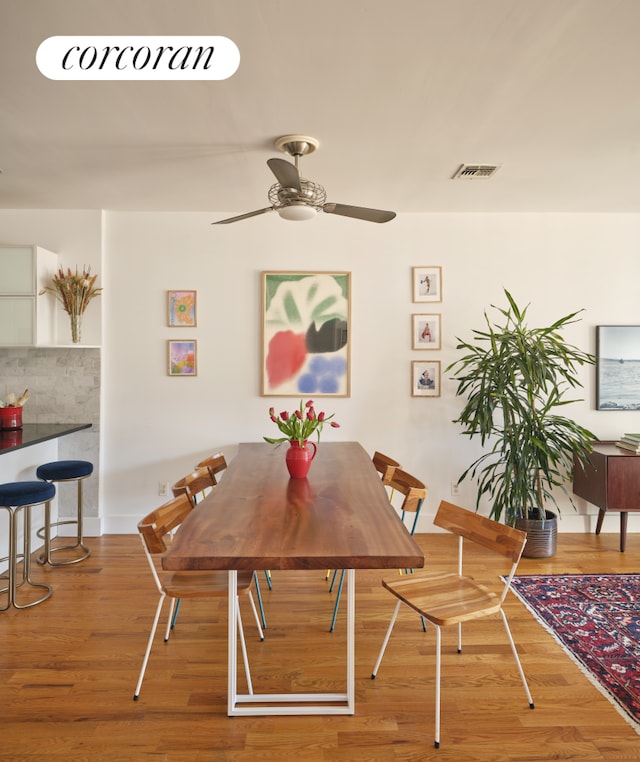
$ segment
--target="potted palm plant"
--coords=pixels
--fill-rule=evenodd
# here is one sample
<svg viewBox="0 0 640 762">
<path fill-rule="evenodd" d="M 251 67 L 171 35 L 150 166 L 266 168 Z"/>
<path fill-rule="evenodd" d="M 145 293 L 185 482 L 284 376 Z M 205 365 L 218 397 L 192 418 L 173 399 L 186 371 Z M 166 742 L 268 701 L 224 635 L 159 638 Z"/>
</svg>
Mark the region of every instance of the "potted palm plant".
<svg viewBox="0 0 640 762">
<path fill-rule="evenodd" d="M 526 321 L 528 306 L 521 310 L 509 292 L 505 289 L 508 308 L 491 307 L 501 316 L 493 320 L 485 313 L 486 330 L 473 330 L 474 339 L 470 342 L 459 340 L 457 348 L 465 353 L 447 368 L 458 382 L 456 394 L 466 397 L 466 403 L 455 423 L 460 423 L 468 437 L 479 436 L 481 444 L 489 448 L 469 466 L 459 478 L 459 483 L 469 476 L 477 481 L 476 511 L 483 496 L 491 502 L 491 517 L 525 530 L 528 536 L 525 554 L 529 557 L 549 557 L 555 552 L 557 540 L 557 516 L 546 507 L 550 504 L 560 511 L 553 489 L 561 489 L 574 505 L 566 485 L 575 461 L 584 465 L 590 453 L 594 435 L 571 419 L 560 414 L 559 409 L 577 400 L 567 398 L 567 392 L 582 386 L 578 377 L 578 367 L 595 363 L 595 357 L 565 342 L 560 331 L 578 318 L 579 311 L 567 315 L 545 327 L 529 328 Z"/>
</svg>

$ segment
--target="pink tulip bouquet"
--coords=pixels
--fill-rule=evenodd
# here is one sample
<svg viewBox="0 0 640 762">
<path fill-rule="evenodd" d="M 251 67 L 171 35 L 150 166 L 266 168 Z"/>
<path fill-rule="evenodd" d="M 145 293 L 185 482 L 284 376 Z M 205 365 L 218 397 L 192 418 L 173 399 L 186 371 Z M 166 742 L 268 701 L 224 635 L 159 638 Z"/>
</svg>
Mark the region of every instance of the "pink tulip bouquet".
<svg viewBox="0 0 640 762">
<path fill-rule="evenodd" d="M 324 424 L 330 422 L 330 427 L 339 428 L 339 424 L 331 420 L 335 415 L 326 416 L 324 412 L 316 413 L 312 399 L 304 403 L 301 399 L 299 408 L 290 413 L 283 411 L 277 417 L 273 406 L 269 410 L 269 417 L 278 427 L 284 436 L 277 438 L 264 437 L 265 441 L 272 444 L 281 443 L 287 441 L 297 440 L 300 446 L 314 433 L 317 433 L 318 441 Z"/>
</svg>

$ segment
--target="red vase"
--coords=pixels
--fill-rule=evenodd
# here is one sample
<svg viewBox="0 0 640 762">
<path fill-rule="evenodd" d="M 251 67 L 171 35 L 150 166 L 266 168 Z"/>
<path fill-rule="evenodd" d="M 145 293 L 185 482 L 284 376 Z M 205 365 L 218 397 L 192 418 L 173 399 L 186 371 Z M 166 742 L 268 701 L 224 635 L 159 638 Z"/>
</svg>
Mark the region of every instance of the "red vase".
<svg viewBox="0 0 640 762">
<path fill-rule="evenodd" d="M 309 445 L 314 448 L 312 453 L 305 439 L 301 447 L 298 440 L 291 440 L 289 449 L 286 454 L 286 463 L 289 473 L 292 478 L 306 478 L 312 461 L 316 455 L 317 449 L 316 444 L 310 441 Z"/>
</svg>

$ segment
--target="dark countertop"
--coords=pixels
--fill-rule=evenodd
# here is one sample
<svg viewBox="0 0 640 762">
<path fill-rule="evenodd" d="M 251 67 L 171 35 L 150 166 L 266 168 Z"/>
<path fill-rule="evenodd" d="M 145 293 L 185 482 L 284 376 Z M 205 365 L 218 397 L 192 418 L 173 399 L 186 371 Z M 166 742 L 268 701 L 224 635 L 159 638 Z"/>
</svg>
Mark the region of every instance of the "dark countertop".
<svg viewBox="0 0 640 762">
<path fill-rule="evenodd" d="M 0 455 L 5 453 L 10 452 L 49 440 L 57 438 L 86 429 L 91 428 L 92 423 L 70 423 L 68 424 L 24 424 L 22 429 L 9 431 L 0 431 Z"/>
</svg>

